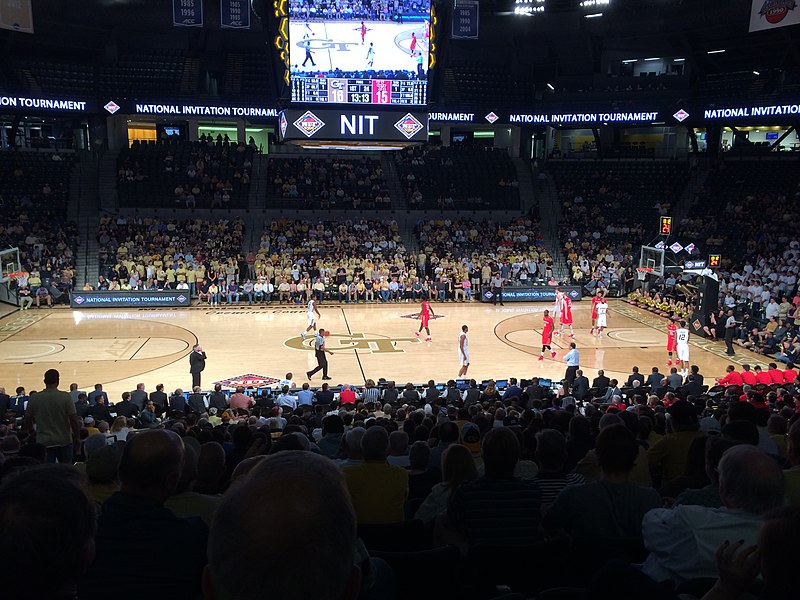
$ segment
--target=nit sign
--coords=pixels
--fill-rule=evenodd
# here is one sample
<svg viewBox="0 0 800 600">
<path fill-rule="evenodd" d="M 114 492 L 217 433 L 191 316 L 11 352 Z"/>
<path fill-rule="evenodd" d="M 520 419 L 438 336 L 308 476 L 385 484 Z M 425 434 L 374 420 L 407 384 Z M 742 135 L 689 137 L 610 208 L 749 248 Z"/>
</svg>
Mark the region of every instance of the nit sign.
<svg viewBox="0 0 800 600">
<path fill-rule="evenodd" d="M 672 225 L 672 217 L 662 216 L 660 219 L 660 234 L 668 237 L 671 233 Z"/>
<path fill-rule="evenodd" d="M 379 120 L 379 115 L 341 115 L 340 122 L 340 131 L 341 135 L 375 135 L 375 122 Z"/>
<path fill-rule="evenodd" d="M 708 267 L 711 268 L 718 268 L 720 265 L 721 259 L 721 255 L 717 254 L 710 254 L 708 260 Z"/>
</svg>

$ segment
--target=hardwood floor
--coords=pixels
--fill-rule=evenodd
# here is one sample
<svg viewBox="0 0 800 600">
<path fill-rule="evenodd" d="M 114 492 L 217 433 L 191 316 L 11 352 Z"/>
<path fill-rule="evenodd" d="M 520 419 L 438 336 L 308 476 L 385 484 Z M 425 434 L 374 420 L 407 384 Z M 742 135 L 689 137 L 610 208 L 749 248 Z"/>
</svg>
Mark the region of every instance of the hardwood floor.
<svg viewBox="0 0 800 600">
<path fill-rule="evenodd" d="M 103 310 L 36 309 L 15 312 L 0 320 L 0 383 L 10 394 L 18 385 L 41 390 L 43 371 L 54 367 L 61 372 L 62 390 L 75 381 L 84 391 L 101 382 L 113 401 L 142 381 L 149 392 L 162 382 L 167 390 L 191 387 L 187 355 L 198 340 L 208 355 L 202 388 L 210 388 L 214 382 L 249 375 L 271 382 L 292 371 L 296 384 L 306 380 L 305 372 L 315 365 L 311 336 L 304 342 L 299 336 L 306 326 L 305 307 L 272 306 L 175 309 Z M 470 376 L 478 379 L 538 376 L 561 380 L 565 370 L 563 357 L 571 339 L 565 336 L 553 340 L 558 357 L 538 362 L 541 339 L 541 315 L 549 304 L 508 304 L 504 307 L 481 304 L 433 303 L 438 318 L 431 320 L 432 343 L 416 338 L 418 303 L 382 305 L 321 304 L 319 326 L 332 331 L 327 345 L 336 353 L 329 358 L 332 383 L 364 384 L 365 378 L 395 380 L 398 384 L 455 378 L 458 371 L 457 340 L 463 323 L 469 325 Z M 626 378 L 634 364 L 646 375 L 654 365 L 666 373 L 666 320 L 619 301 L 610 301 L 609 328 L 599 337 L 590 335 L 590 303 L 574 303 L 575 337 L 584 370 L 591 379 L 602 368 L 609 377 Z M 707 378 L 723 375 L 727 363 L 765 364 L 765 358 L 742 350 L 732 360 L 724 355 L 724 344 L 695 337 L 691 340 L 691 360 Z M 322 384 L 318 373 L 311 386 Z"/>
</svg>

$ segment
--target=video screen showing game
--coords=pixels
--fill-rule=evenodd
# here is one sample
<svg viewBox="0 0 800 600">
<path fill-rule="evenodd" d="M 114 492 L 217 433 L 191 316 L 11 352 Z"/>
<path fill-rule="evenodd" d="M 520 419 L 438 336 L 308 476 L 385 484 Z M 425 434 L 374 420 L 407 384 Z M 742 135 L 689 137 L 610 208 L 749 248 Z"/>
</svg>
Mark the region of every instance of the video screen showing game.
<svg viewBox="0 0 800 600">
<path fill-rule="evenodd" d="M 428 60 L 430 43 L 430 0 L 291 0 L 289 15 L 290 70 L 293 102 L 312 103 L 371 104 L 396 105 L 424 105 L 427 101 Z"/>
</svg>

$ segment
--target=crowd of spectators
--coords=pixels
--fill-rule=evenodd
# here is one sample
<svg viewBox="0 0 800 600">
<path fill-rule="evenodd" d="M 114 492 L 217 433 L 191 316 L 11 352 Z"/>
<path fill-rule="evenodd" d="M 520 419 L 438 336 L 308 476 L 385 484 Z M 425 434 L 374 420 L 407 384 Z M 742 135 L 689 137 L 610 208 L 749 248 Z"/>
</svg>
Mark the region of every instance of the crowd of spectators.
<svg viewBox="0 0 800 600">
<path fill-rule="evenodd" d="M 99 248 L 100 275 L 97 288 L 111 290 L 184 289 L 195 295 L 201 282 L 221 281 L 226 284 L 243 269 L 246 277 L 247 263 L 241 254 L 244 229 L 244 222 L 240 219 L 212 221 L 200 218 L 185 220 L 163 220 L 151 217 L 134 217 L 102 215 L 97 233 Z"/>
<path fill-rule="evenodd" d="M 398 174 L 410 207 L 414 209 L 519 209 L 519 185 L 514 164 L 506 151 L 502 149 L 462 146 L 441 147 L 428 145 L 411 147 L 395 155 Z"/>
<path fill-rule="evenodd" d="M 407 561 L 437 554 L 437 578 L 472 598 L 488 598 L 501 582 L 529 597 L 551 587 L 573 587 L 574 598 L 637 597 L 674 598 L 685 592 L 696 598 L 792 598 L 778 565 L 791 560 L 799 525 L 800 394 L 794 369 L 770 369 L 771 384 L 748 386 L 728 379 L 708 390 L 695 367 L 684 382 L 641 376 L 635 368 L 625 386 L 631 393 L 590 397 L 511 378 L 501 391 L 494 382 L 418 386 L 368 382 L 364 388 L 294 388 L 289 373 L 280 393 L 252 398 L 244 389 L 164 393 L 162 384 L 149 394 L 142 383 L 111 406 L 99 383 L 88 395 L 75 384 L 61 392 L 58 371 L 47 371 L 41 391 L 0 396 L 0 541 L 15 548 L 0 571 L 8 575 L 5 591 L 9 598 L 100 597 L 113 587 L 132 597 L 168 590 L 174 598 L 219 597 L 250 597 L 259 581 L 239 558 L 275 553 L 270 565 L 320 553 L 320 568 L 338 574 L 332 579 L 289 577 L 281 567 L 270 578 L 269 587 L 322 597 L 420 597 L 407 588 Z M 512 554 L 534 557 L 522 577 L 506 569 L 480 569 L 466 582 L 458 574 L 489 550 L 504 561 Z M 170 552 L 170 567 L 147 576 L 118 566 L 158 552 Z M 581 569 L 566 568 L 564 556 L 585 557 Z M 762 562 L 742 567 L 742 557 L 754 553 L 756 544 Z M 593 388 L 617 388 L 600 374 Z M 651 386 L 656 380 L 669 387 L 662 395 Z"/>
<path fill-rule="evenodd" d="M 2 151 L 0 155 L 0 245 L 4 248 L 19 248 L 20 272 L 28 273 L 13 283 L 21 298 L 22 307 L 29 308 L 34 302 L 37 306 L 65 302 L 75 282 L 75 256 L 79 243 L 76 225 L 67 220 L 70 176 L 73 163 L 71 154 L 54 154 L 20 151 Z M 4 272 L 10 262 L 6 256 L 3 266 Z"/>
<path fill-rule="evenodd" d="M 239 208 L 247 205 L 254 156 L 258 149 L 252 137 L 249 144 L 231 142 L 227 135 L 214 137 L 204 134 L 196 142 L 187 142 L 167 137 L 155 143 L 133 141 L 130 148 L 120 153 L 118 161 L 118 189 L 121 203 L 136 206 L 163 206 L 168 203 L 183 208 Z"/>
<path fill-rule="evenodd" d="M 591 291 L 598 287 L 605 287 L 613 295 L 628 294 L 633 290 L 640 246 L 649 241 L 648 235 L 655 233 L 659 215 L 668 215 L 672 202 L 681 192 L 688 173 L 687 165 L 661 161 L 570 161 L 552 160 L 547 163 L 547 169 L 553 176 L 563 216 L 560 233 L 571 281 L 577 285 L 584 285 Z"/>
<path fill-rule="evenodd" d="M 308 208 L 312 207 L 327 208 L 389 208 L 391 203 L 386 180 L 379 160 L 363 157 L 358 159 L 329 158 L 323 159 L 301 158 L 270 158 L 268 164 L 269 177 L 272 184 L 271 196 L 276 200 L 290 200 L 293 206 Z"/>
</svg>

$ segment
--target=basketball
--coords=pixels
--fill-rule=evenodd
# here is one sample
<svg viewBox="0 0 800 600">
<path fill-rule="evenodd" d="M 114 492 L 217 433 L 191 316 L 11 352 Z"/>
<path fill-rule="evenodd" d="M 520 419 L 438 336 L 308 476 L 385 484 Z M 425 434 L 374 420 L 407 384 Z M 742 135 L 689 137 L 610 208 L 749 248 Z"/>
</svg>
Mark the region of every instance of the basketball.
<svg viewBox="0 0 800 600">
<path fill-rule="evenodd" d="M 329 337 L 330 335 L 330 331 L 326 330 L 324 333 L 324 337 Z"/>
</svg>

